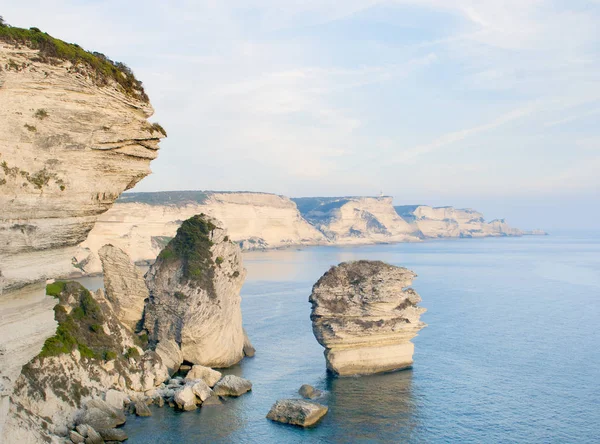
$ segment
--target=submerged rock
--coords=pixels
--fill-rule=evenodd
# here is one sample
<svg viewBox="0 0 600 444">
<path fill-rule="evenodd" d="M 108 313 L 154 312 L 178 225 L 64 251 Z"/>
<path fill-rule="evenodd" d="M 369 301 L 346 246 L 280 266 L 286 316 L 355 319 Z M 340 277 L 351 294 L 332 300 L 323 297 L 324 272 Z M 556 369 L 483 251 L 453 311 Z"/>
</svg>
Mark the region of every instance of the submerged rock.
<svg viewBox="0 0 600 444">
<path fill-rule="evenodd" d="M 307 384 L 303 384 L 300 388 L 298 392 L 303 398 L 310 399 L 315 399 L 323 395 L 321 391 L 316 389 L 312 386 Z"/>
<path fill-rule="evenodd" d="M 242 264 L 241 251 L 237 245 L 229 241 L 225 231 L 217 226 L 215 221 L 203 215 L 197 215 L 183 222 L 176 235 L 163 250 L 146 275 L 146 281 L 151 294 L 145 310 L 145 326 L 149 333 L 150 340 L 159 343 L 170 339 L 180 343 L 184 361 L 211 367 L 228 367 L 243 359 L 244 337 L 239 293 L 246 274 Z"/>
<path fill-rule="evenodd" d="M 213 390 L 216 395 L 221 396 L 226 396 L 237 397 L 251 390 L 252 390 L 252 384 L 249 380 L 232 375 L 226 375 L 214 386 Z"/>
<path fill-rule="evenodd" d="M 187 374 L 185 378 L 186 381 L 193 381 L 199 379 L 201 379 L 211 388 L 221 379 L 222 375 L 221 373 L 211 368 L 200 365 L 194 365 Z"/>
<path fill-rule="evenodd" d="M 283 399 L 277 401 L 272 407 L 266 417 L 273 421 L 307 427 L 314 425 L 327 413 L 328 407 L 322 405 L 317 403 L 304 400 L 290 399 Z"/>
<path fill-rule="evenodd" d="M 314 286 L 309 300 L 312 304 L 311 318 L 313 325 L 313 331 L 318 342 L 325 347 L 325 355 L 328 369 L 334 373 L 342 376 L 383 372 L 406 368 L 412 366 L 414 346 L 410 341 L 426 325 L 418 319 L 426 309 L 416 306 L 422 299 L 412 288 L 408 288 L 416 274 L 405 268 L 393 266 L 379 261 L 362 261 L 346 262 L 332 268 L 322 276 Z"/>
</svg>

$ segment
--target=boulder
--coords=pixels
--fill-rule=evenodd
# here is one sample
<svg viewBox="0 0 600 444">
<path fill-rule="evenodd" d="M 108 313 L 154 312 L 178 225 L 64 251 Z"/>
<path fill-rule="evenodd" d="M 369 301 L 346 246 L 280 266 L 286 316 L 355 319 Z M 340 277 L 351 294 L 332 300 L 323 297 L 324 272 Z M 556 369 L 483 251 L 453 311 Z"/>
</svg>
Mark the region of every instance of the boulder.
<svg viewBox="0 0 600 444">
<path fill-rule="evenodd" d="M 183 356 L 180 348 L 178 344 L 172 339 L 167 339 L 163 341 L 160 341 L 156 347 L 155 351 L 160 357 L 163 363 L 167 368 L 170 377 L 171 376 L 176 373 L 179 369 L 183 361 Z"/>
<path fill-rule="evenodd" d="M 128 437 L 126 433 L 123 429 L 119 428 L 112 429 L 104 429 L 97 431 L 103 439 L 108 442 L 122 442 L 128 439 Z"/>
<path fill-rule="evenodd" d="M 222 375 L 221 373 L 208 367 L 200 365 L 194 365 L 188 373 L 185 378 L 186 381 L 191 381 L 201 379 L 210 387 L 212 387 L 221 379 Z"/>
<path fill-rule="evenodd" d="M 98 252 L 102 265 L 104 277 L 104 285 L 106 297 L 110 302 L 117 317 L 122 323 L 131 329 L 131 331 L 135 331 L 138 322 L 142 319 L 145 305 L 145 300 L 148 298 L 149 292 L 145 284 L 143 274 L 139 268 L 133 264 L 128 255 L 122 250 L 109 244 L 102 247 Z"/>
<path fill-rule="evenodd" d="M 252 388 L 252 384 L 249 380 L 239 377 L 232 375 L 225 375 L 213 388 L 213 392 L 218 396 L 227 396 L 236 397 L 241 395 L 251 390 Z"/>
<path fill-rule="evenodd" d="M 136 401 L 134 405 L 135 409 L 135 415 L 143 417 L 152 416 L 152 414 L 147 404 L 143 401 Z"/>
<path fill-rule="evenodd" d="M 75 431 L 70 431 L 69 436 L 69 437 L 74 444 L 80 444 L 85 442 L 85 437 Z"/>
<path fill-rule="evenodd" d="M 298 392 L 303 398 L 310 399 L 315 399 L 323 395 L 321 391 L 316 389 L 312 386 L 307 384 L 303 384 L 300 388 Z"/>
<path fill-rule="evenodd" d="M 209 386 L 201 379 L 191 383 L 192 390 L 196 397 L 200 399 L 202 402 L 212 396 L 213 392 Z"/>
<path fill-rule="evenodd" d="M 196 409 L 196 396 L 193 391 L 191 386 L 187 385 L 182 388 L 178 390 L 175 394 L 174 400 L 178 407 L 184 411 L 188 411 Z"/>
<path fill-rule="evenodd" d="M 212 395 L 203 401 L 202 406 L 203 408 L 207 406 L 222 405 L 222 403 L 219 397 L 213 393 Z"/>
<path fill-rule="evenodd" d="M 85 444 L 102 444 L 105 442 L 104 441 L 101 436 L 94 428 L 90 427 L 88 430 L 87 436 L 85 439 Z"/>
<path fill-rule="evenodd" d="M 106 403 L 113 407 L 117 409 L 123 409 L 125 405 L 130 402 L 129 396 L 124 393 L 120 391 L 112 389 L 109 389 L 105 394 L 105 399 Z"/>
<path fill-rule="evenodd" d="M 88 436 L 90 432 L 90 427 L 96 430 L 103 429 L 109 429 L 125 423 L 126 419 L 125 415 L 122 411 L 115 408 L 110 405 L 105 401 L 100 399 L 94 399 L 87 402 L 86 407 L 82 416 L 79 420 L 80 424 L 84 424 L 89 426 L 88 431 Z"/>
<path fill-rule="evenodd" d="M 412 366 L 414 346 L 410 341 L 426 324 L 420 321 L 420 315 L 427 310 L 416 305 L 422 300 L 412 288 L 408 288 L 417 274 L 405 268 L 390 265 L 380 261 L 360 261 L 342 263 L 326 272 L 313 287 L 312 293 L 309 299 L 312 305 L 311 319 L 315 336 L 318 342 L 324 347 L 328 371 L 343 376 L 378 373 L 402 369 Z"/>
<path fill-rule="evenodd" d="M 76 426 L 75 430 L 83 437 L 87 437 L 89 426 L 85 424 L 80 424 Z"/>
<path fill-rule="evenodd" d="M 307 427 L 314 425 L 327 413 L 328 409 L 327 407 L 317 403 L 304 400 L 290 399 L 283 399 L 277 401 L 272 407 L 266 417 L 273 421 Z"/>
<path fill-rule="evenodd" d="M 210 367 L 229 367 L 243 359 L 244 336 L 242 328 L 242 320 L 240 291 L 246 275 L 239 246 L 229 241 L 226 231 L 217 226 L 218 222 L 204 215 L 197 215 L 183 222 L 176 235 L 162 251 L 145 276 L 150 295 L 144 314 L 144 325 L 151 341 L 173 340 L 180 344 L 184 360 L 194 364 L 199 364 Z"/>
</svg>

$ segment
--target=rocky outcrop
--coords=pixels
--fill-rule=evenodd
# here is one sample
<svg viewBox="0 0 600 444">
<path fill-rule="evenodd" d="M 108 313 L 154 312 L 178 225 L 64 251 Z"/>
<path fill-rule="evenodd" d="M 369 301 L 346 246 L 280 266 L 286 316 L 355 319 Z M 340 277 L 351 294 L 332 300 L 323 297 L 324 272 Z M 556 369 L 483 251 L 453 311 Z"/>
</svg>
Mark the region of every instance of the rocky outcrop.
<svg viewBox="0 0 600 444">
<path fill-rule="evenodd" d="M 149 164 L 156 156 L 164 130 L 146 121 L 154 112 L 140 84 L 124 65 L 113 64 L 103 56 L 89 53 L 77 46 L 58 41 L 34 28 L 26 30 L 0 25 L 0 209 L 0 357 L 0 437 L 13 384 L 22 366 L 38 354 L 46 338 L 52 335 L 56 326 L 51 308 L 54 304 L 35 288 L 13 291 L 28 284 L 80 271 L 71 263 L 79 245 L 91 230 L 98 216 L 107 210 L 122 191 L 131 188 L 150 172 Z"/>
<path fill-rule="evenodd" d="M 210 367 L 228 367 L 243 359 L 244 337 L 242 323 L 240 290 L 246 274 L 242 264 L 241 252 L 238 246 L 229 240 L 227 233 L 216 225 L 214 220 L 201 214 L 186 220 L 178 230 L 175 237 L 160 254 L 145 277 L 151 295 L 146 306 L 144 324 L 152 343 L 173 340 L 179 344 L 185 361 Z"/>
<path fill-rule="evenodd" d="M 309 427 L 315 425 L 328 411 L 328 407 L 317 403 L 304 400 L 292 399 L 283 399 L 277 401 L 271 408 L 266 417 L 273 421 L 305 427 Z"/>
<path fill-rule="evenodd" d="M 385 196 L 383 197 L 355 197 L 333 198 L 303 198 L 293 199 L 297 204 L 302 214 L 308 221 L 319 229 L 331 241 L 340 244 L 355 244 L 418 241 L 419 232 L 399 216 L 393 208 L 392 197 Z"/>
<path fill-rule="evenodd" d="M 325 347 L 325 355 L 328 369 L 335 374 L 343 376 L 384 372 L 410 367 L 413 363 L 414 346 L 410 341 L 426 325 L 419 319 L 425 309 L 417 306 L 421 299 L 412 288 L 407 288 L 416 276 L 413 272 L 405 268 L 393 266 L 379 261 L 358 261 L 342 263 L 326 272 L 314 286 L 309 300 L 312 305 L 311 319 L 315 336 L 320 344 Z"/>
<path fill-rule="evenodd" d="M 55 308 L 55 316 L 59 324 L 56 335 L 46 340 L 42 352 L 23 368 L 17 380 L 11 397 L 10 408 L 4 431 L 5 442 L 40 442 L 55 439 L 57 435 L 64 436 L 77 422 L 89 424 L 97 431 L 122 423 L 123 418 L 118 414 L 112 415 L 129 397 L 128 392 L 132 397 L 161 385 L 168 377 L 168 373 L 158 354 L 151 350 L 143 350 L 140 338 L 119 320 L 112 308 L 112 304 L 99 289 L 94 295 L 76 282 L 57 282 L 48 287 L 48 292 L 56 297 L 58 304 Z"/>
<path fill-rule="evenodd" d="M 101 216 L 87 239 L 82 245 L 78 255 L 82 268 L 89 273 L 95 273 L 101 269 L 96 253 L 103 245 L 110 243 L 126 251 L 135 262 L 153 261 L 161 250 L 175 234 L 182 221 L 195 215 L 204 213 L 218 220 L 221 226 L 227 230 L 230 239 L 241 244 L 243 249 L 277 248 L 293 245 L 311 245 L 327 243 L 325 236 L 303 219 L 294 203 L 286 197 L 263 193 L 227 193 L 192 191 L 182 192 L 127 193 L 108 212 Z"/>
<path fill-rule="evenodd" d="M 102 263 L 105 293 L 119 321 L 135 332 L 137 324 L 142 320 L 145 305 L 145 301 L 148 297 L 149 293 L 145 283 L 144 277 L 139 268 L 132 263 L 128 255 L 118 248 L 111 245 L 105 245 L 99 251 L 99 256 Z"/>
<path fill-rule="evenodd" d="M 96 68 L 86 62 L 48 56 L 20 41 L 12 41 L 6 37 L 0 40 L 0 127 L 0 268 L 4 279 L 4 290 L 53 277 L 64 276 L 76 271 L 71 262 L 78 245 L 84 241 L 99 215 L 107 211 L 119 195 L 150 173 L 149 164 L 157 155 L 159 139 L 165 136 L 163 132 L 146 120 L 154 113 L 142 89 L 127 91 L 112 76 L 99 80 Z M 115 69 L 120 77 L 133 75 Z M 100 59 L 89 54 L 90 60 L 100 63 Z"/>
</svg>

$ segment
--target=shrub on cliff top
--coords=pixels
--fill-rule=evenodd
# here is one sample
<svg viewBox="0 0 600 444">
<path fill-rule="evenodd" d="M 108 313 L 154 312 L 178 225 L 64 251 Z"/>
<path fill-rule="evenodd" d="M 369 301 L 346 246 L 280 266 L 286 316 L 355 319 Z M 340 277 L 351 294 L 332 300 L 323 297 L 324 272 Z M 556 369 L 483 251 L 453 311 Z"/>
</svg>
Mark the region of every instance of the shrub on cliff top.
<svg viewBox="0 0 600 444">
<path fill-rule="evenodd" d="M 15 44 L 21 44 L 33 49 L 39 50 L 39 62 L 51 63 L 56 59 L 69 61 L 74 65 L 85 65 L 91 69 L 95 83 L 101 86 L 107 85 L 109 80 L 113 80 L 122 87 L 125 93 L 146 102 L 150 101 L 143 88 L 142 82 L 136 79 L 131 69 L 122 63 L 113 61 L 100 53 L 86 51 L 76 44 L 71 44 L 55 38 L 37 28 L 24 29 L 10 26 L 0 19 L 0 41 Z"/>
<path fill-rule="evenodd" d="M 189 283 L 199 286 L 207 291 L 209 295 L 214 296 L 214 289 L 213 282 L 215 266 L 210 249 L 214 243 L 210 240 L 210 235 L 216 227 L 212 222 L 208 220 L 204 214 L 194 216 L 183 222 L 176 235 L 161 252 L 158 257 L 165 263 L 170 263 L 175 260 L 181 261 L 183 269 L 183 276 L 187 279 Z"/>
</svg>

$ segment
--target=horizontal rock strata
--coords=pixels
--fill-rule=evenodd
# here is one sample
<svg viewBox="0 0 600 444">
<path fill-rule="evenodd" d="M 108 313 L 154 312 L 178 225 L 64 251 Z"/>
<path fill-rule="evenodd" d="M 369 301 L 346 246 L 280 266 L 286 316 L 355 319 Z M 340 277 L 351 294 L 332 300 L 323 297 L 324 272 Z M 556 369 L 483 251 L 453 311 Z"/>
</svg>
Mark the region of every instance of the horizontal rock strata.
<svg viewBox="0 0 600 444">
<path fill-rule="evenodd" d="M 327 367 L 331 372 L 343 376 L 384 372 L 410 367 L 414 363 L 412 358 L 414 347 L 410 340 L 426 325 L 419 319 L 425 309 L 417 306 L 421 299 L 415 291 L 408 287 L 416 275 L 408 269 L 394 266 L 378 261 L 357 261 L 342 263 L 326 272 L 313 287 L 310 299 L 312 306 L 311 319 L 315 336 L 320 344 L 324 346 Z"/>
<path fill-rule="evenodd" d="M 277 401 L 272 407 L 268 413 L 267 418 L 273 421 L 304 427 L 309 427 L 314 425 L 327 413 L 328 409 L 326 406 L 310 401 L 294 399 L 283 399 Z"/>
</svg>

